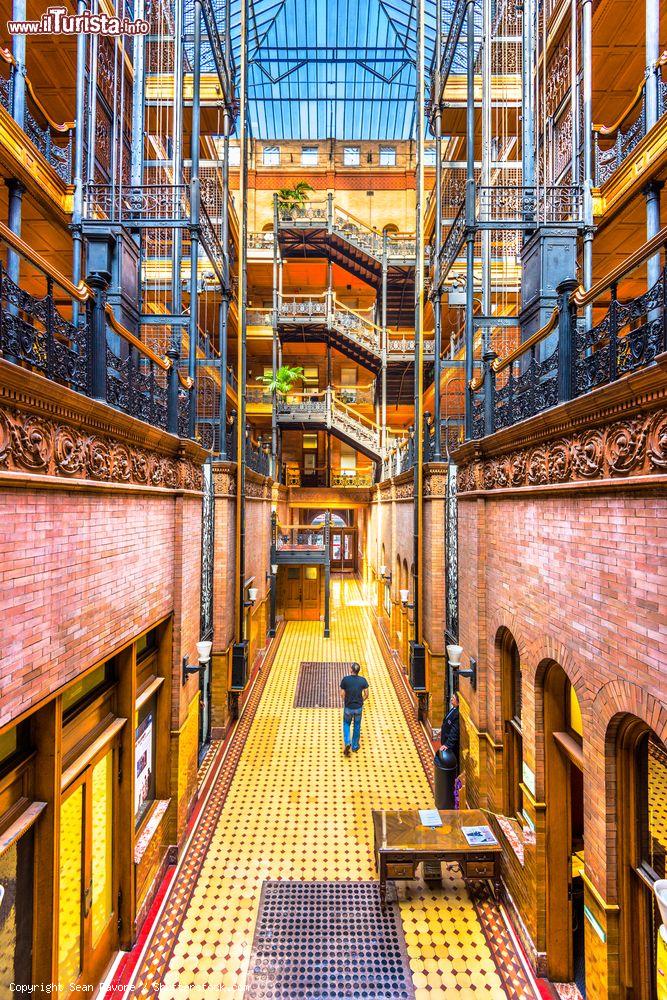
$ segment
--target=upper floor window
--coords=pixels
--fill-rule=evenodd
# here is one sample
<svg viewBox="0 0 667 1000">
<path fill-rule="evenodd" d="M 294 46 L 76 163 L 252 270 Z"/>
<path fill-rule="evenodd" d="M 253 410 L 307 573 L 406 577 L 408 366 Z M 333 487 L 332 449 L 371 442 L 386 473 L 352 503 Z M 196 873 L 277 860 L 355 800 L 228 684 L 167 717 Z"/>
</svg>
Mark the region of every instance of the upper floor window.
<svg viewBox="0 0 667 1000">
<path fill-rule="evenodd" d="M 346 166 L 360 166 L 360 147 L 356 146 L 345 146 L 343 152 L 343 164 Z"/>
<path fill-rule="evenodd" d="M 265 146 L 263 149 L 263 166 L 275 166 L 280 165 L 280 150 L 278 146 Z"/>
<path fill-rule="evenodd" d="M 436 150 L 434 146 L 430 146 L 424 148 L 424 166 L 429 167 L 434 167 L 436 164 Z"/>
<path fill-rule="evenodd" d="M 232 145 L 230 142 L 228 156 L 228 161 L 230 166 L 240 166 L 240 146 L 236 145 Z"/>
<path fill-rule="evenodd" d="M 318 146 L 303 146 L 301 152 L 301 164 L 304 166 L 317 166 L 318 162 Z"/>
<path fill-rule="evenodd" d="M 381 146 L 379 152 L 379 162 L 380 166 L 396 166 L 396 148 L 392 146 Z"/>
<path fill-rule="evenodd" d="M 523 778 L 522 699 L 522 682 L 520 658 L 516 643 L 510 633 L 506 632 L 503 637 L 501 649 L 501 687 L 504 730 L 503 745 L 504 750 L 505 794 L 505 815 L 518 818 L 522 812 L 523 800 L 521 785 Z"/>
</svg>

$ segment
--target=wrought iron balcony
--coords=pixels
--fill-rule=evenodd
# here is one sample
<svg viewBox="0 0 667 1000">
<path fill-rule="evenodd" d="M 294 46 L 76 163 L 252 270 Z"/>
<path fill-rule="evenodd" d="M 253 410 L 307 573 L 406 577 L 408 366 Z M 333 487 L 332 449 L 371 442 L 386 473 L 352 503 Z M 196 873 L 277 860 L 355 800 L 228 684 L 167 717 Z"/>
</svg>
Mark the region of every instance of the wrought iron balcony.
<svg viewBox="0 0 667 1000">
<path fill-rule="evenodd" d="M 615 122 L 611 126 L 593 125 L 594 141 L 594 169 L 595 185 L 599 187 L 609 180 L 625 161 L 647 133 L 646 88 L 657 82 L 657 114 L 658 120 L 664 116 L 667 111 L 667 84 L 662 79 L 662 68 L 667 62 L 667 56 L 663 54 L 658 60 L 655 67 L 656 82 L 652 76 L 648 80 L 642 80 L 632 100 Z M 611 145 L 603 145 L 609 141 Z"/>
<path fill-rule="evenodd" d="M 583 395 L 651 364 L 667 347 L 667 284 L 666 265 L 659 260 L 667 244 L 666 228 L 585 293 L 573 279 L 558 286 L 558 305 L 545 325 L 502 360 L 489 352 L 485 353 L 483 374 L 470 383 L 473 438 L 479 438 L 517 423 L 558 404 Z M 660 275 L 641 295 L 623 295 L 624 282 L 629 290 L 637 281 L 646 281 L 647 262 L 657 263 Z"/>
<path fill-rule="evenodd" d="M 0 223 L 0 243 L 7 252 L 0 264 L 0 352 L 5 360 L 24 367 L 66 387 L 108 404 L 125 413 L 180 436 L 188 436 L 189 409 L 191 401 L 191 385 L 170 360 L 160 357 L 118 322 L 105 298 L 109 275 L 97 274 L 89 276 L 88 282 L 75 286 L 4 225 Z M 20 267 L 29 272 L 34 285 L 42 294 L 27 291 L 15 279 Z"/>
<path fill-rule="evenodd" d="M 25 77 L 26 89 L 33 102 L 40 117 L 46 124 L 42 125 L 28 107 L 25 108 L 22 129 L 33 145 L 42 155 L 63 181 L 68 184 L 72 182 L 72 142 L 74 122 L 58 123 L 53 120 L 39 100 L 28 77 Z M 9 78 L 0 77 L 0 103 L 8 113 L 12 114 L 12 92 L 16 71 L 13 56 L 7 50 L 0 47 L 0 58 L 11 65 L 11 74 Z"/>
</svg>

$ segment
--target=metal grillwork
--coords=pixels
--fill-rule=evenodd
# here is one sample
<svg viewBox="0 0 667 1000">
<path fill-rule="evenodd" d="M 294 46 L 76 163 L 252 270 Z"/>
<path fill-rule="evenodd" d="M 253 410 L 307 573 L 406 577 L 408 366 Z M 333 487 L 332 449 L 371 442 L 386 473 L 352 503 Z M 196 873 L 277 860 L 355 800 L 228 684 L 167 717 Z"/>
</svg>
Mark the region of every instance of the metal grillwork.
<svg viewBox="0 0 667 1000">
<path fill-rule="evenodd" d="M 267 881 L 263 886 L 244 997 L 248 1000 L 303 1000 L 310 997 L 325 1000 L 412 1000 L 414 992 L 400 916 L 395 905 L 381 909 L 378 884 L 370 882 L 315 882 Z"/>
<path fill-rule="evenodd" d="M 526 419 L 555 405 L 580 396 L 651 364 L 667 347 L 667 278 L 664 263 L 653 285 L 641 295 L 625 299 L 619 296 L 619 285 L 659 256 L 667 239 L 663 231 L 630 258 L 625 266 L 614 270 L 610 278 L 599 282 L 589 293 L 571 292 L 577 281 L 564 282 L 559 288 L 558 306 L 549 321 L 520 347 L 501 360 L 492 355 L 485 361 L 483 377 L 471 386 L 473 415 L 472 437 L 478 438 Z"/>
<path fill-rule="evenodd" d="M 343 677 L 351 673 L 352 662 L 338 661 L 327 662 L 309 661 L 303 661 L 300 666 L 296 687 L 293 708 L 339 708 L 341 704 L 340 689 L 340 683 Z"/>
<path fill-rule="evenodd" d="M 459 629 L 458 583 L 458 525 L 457 486 L 457 468 L 453 463 L 449 463 L 447 475 L 446 528 L 446 591 L 445 595 L 446 605 L 446 630 L 449 637 L 458 641 Z"/>
<path fill-rule="evenodd" d="M 57 133 L 58 141 L 54 141 L 52 131 L 49 125 L 42 127 L 29 109 L 25 108 L 24 115 L 23 130 L 34 146 L 43 156 L 65 183 L 71 183 L 72 177 L 72 130 Z M 11 115 L 12 99 L 12 82 L 15 69 L 13 66 L 11 79 L 0 78 L 0 103 Z"/>
<path fill-rule="evenodd" d="M 202 640 L 212 639 L 213 629 L 213 579 L 214 561 L 213 557 L 214 547 L 214 488 L 211 464 L 207 462 L 203 467 L 202 534 L 201 575 L 200 634 Z"/>
</svg>

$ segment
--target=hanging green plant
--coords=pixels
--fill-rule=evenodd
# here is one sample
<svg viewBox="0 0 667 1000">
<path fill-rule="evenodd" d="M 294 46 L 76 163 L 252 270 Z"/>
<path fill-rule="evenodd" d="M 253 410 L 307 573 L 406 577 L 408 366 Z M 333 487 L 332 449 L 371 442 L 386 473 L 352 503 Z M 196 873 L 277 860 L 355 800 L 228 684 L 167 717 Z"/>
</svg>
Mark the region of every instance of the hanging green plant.
<svg viewBox="0 0 667 1000">
<path fill-rule="evenodd" d="M 260 377 L 260 381 L 271 391 L 283 395 L 287 395 L 291 390 L 295 382 L 299 381 L 303 377 L 304 369 L 298 366 L 293 367 L 288 365 L 283 365 L 276 371 L 275 376 L 271 373 L 267 373 Z"/>
</svg>

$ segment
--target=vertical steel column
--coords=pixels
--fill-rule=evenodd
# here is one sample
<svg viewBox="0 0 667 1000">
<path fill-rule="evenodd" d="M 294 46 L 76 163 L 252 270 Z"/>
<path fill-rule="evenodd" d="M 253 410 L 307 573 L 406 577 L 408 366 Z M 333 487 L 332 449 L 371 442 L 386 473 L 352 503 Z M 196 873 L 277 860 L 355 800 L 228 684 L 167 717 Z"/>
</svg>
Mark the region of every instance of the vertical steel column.
<svg viewBox="0 0 667 1000">
<path fill-rule="evenodd" d="M 482 35 L 483 39 L 482 58 L 482 113 L 481 117 L 482 137 L 481 182 L 482 187 L 488 189 L 491 183 L 492 106 L 492 82 L 491 78 L 492 62 L 492 19 L 491 0 L 482 0 Z M 491 230 L 485 227 L 481 232 L 482 313 L 485 317 L 491 316 Z M 483 329 L 483 338 L 487 339 L 490 333 L 488 328 Z"/>
<path fill-rule="evenodd" d="M 578 13 L 577 0 L 571 0 L 570 16 L 571 20 L 570 33 L 570 63 L 571 67 L 570 84 L 571 91 L 570 100 L 570 106 L 572 122 L 572 154 L 571 181 L 572 185 L 577 185 L 579 178 L 578 168 L 579 154 L 579 95 L 578 72 L 578 42 L 577 19 Z"/>
<path fill-rule="evenodd" d="M 88 74 L 88 97 L 87 120 L 87 154 L 86 175 L 88 184 L 94 183 L 95 171 L 96 129 L 97 107 L 97 86 L 99 35 L 90 35 Z M 97 14 L 99 10 L 99 0 L 93 0 L 91 7 L 93 13 Z"/>
<path fill-rule="evenodd" d="M 246 315 L 247 289 L 247 163 L 248 155 L 247 116 L 247 10 L 248 0 L 241 0 L 240 13 L 239 127 L 240 151 L 239 189 L 240 212 L 239 263 L 238 272 L 238 324 L 237 347 L 238 393 L 237 439 L 236 542 L 236 558 L 235 593 L 237 617 L 237 643 L 245 640 L 244 601 L 245 551 L 245 453 L 246 409 Z"/>
<path fill-rule="evenodd" d="M 474 175 L 475 153 L 474 143 L 475 137 L 474 71 L 475 67 L 475 24 L 474 3 L 470 1 L 467 11 L 467 43 L 466 47 L 467 63 L 466 153 L 466 304 L 465 327 L 465 437 L 469 440 L 472 436 L 472 398 L 470 384 L 473 377 L 474 322 L 474 255 L 475 233 L 475 182 Z"/>
<path fill-rule="evenodd" d="M 532 188 L 535 182 L 535 135 L 534 92 L 535 0 L 524 0 L 522 26 L 522 185 L 526 188 Z M 524 211 L 528 210 L 530 199 L 525 200 Z"/>
<path fill-rule="evenodd" d="M 387 317 L 387 275 L 388 235 L 385 230 L 383 237 L 381 304 L 381 326 L 382 330 L 381 359 L 381 450 L 382 460 L 386 462 L 387 448 L 387 366 L 388 344 Z"/>
<path fill-rule="evenodd" d="M 174 0 L 174 39 L 173 43 L 174 57 L 173 101 L 172 183 L 174 187 L 173 212 L 176 217 L 180 212 L 180 200 L 177 193 L 177 186 L 182 182 L 183 138 L 183 8 L 184 0 Z M 182 231 L 178 225 L 173 228 L 171 281 L 172 289 L 172 315 L 182 316 L 182 286 L 181 277 Z M 168 355 L 176 366 L 181 353 L 182 332 L 179 323 L 171 327 L 171 341 Z"/>
<path fill-rule="evenodd" d="M 659 115 L 659 92 L 660 70 L 656 65 L 659 56 L 660 42 L 660 0 L 646 0 L 645 33 L 646 40 L 645 57 L 646 62 L 645 105 L 646 133 L 657 123 Z M 647 239 L 650 239 L 660 231 L 660 185 L 654 182 L 647 185 L 645 190 L 646 206 Z M 659 278 L 661 273 L 660 254 L 656 254 L 647 263 L 647 287 L 651 288 Z"/>
<path fill-rule="evenodd" d="M 280 467 L 278 459 L 277 394 L 275 384 L 278 368 L 278 350 L 279 332 L 278 327 L 280 302 L 278 285 L 279 279 L 279 254 L 278 231 L 279 222 L 278 205 L 278 196 L 274 193 L 273 200 L 273 213 L 274 217 L 273 238 L 273 327 L 272 350 L 272 373 L 274 384 L 272 392 L 272 409 L 271 413 L 272 429 L 272 460 L 274 464 L 273 478 L 276 482 L 280 482 Z"/>
<path fill-rule="evenodd" d="M 71 228 L 73 245 L 72 268 L 73 283 L 77 285 L 82 278 L 83 262 L 83 247 L 81 226 L 83 214 L 83 160 L 84 138 L 84 106 L 87 39 L 85 33 L 78 33 L 76 44 L 76 79 L 74 157 L 72 224 Z M 73 304 L 73 323 L 77 325 L 79 314 L 79 303 L 75 300 Z M 78 15 L 84 14 L 86 8 L 85 0 L 79 0 L 77 7 Z M 135 45 L 140 38 L 143 52 L 143 36 L 138 35 Z M 139 13 L 137 17 L 143 17 L 143 13 Z"/>
<path fill-rule="evenodd" d="M 592 165 L 592 0 L 582 0 L 582 35 L 581 50 L 583 77 L 583 214 L 584 218 L 583 269 L 583 282 L 585 290 L 591 288 L 593 280 L 593 213 L 592 190 L 593 184 Z M 586 306 L 586 325 L 590 328 L 592 317 L 592 306 Z"/>
<path fill-rule="evenodd" d="M 435 216 L 434 264 L 433 268 L 434 284 L 432 300 L 434 316 L 434 425 L 435 433 L 433 459 L 437 462 L 441 461 L 441 378 L 442 326 L 440 254 L 442 243 L 442 115 L 440 107 L 435 110 L 436 152 L 435 195 L 436 201 Z M 437 2 L 438 24 L 436 34 L 437 40 L 441 39 L 441 3 Z M 440 92 L 439 79 L 436 84 L 436 93 Z"/>
<path fill-rule="evenodd" d="M 189 437 L 194 438 L 195 434 L 197 407 L 197 353 L 198 331 L 198 262 L 201 190 L 199 172 L 200 150 L 200 126 L 201 58 L 201 29 L 202 13 L 200 0 L 194 0 L 193 49 L 193 86 L 191 132 L 190 214 L 190 285 L 189 292 L 190 306 L 189 329 L 188 374 L 191 381 L 189 417 Z M 224 374 L 221 372 L 221 394 L 226 390 Z"/>
<path fill-rule="evenodd" d="M 413 556 L 414 568 L 413 589 L 414 611 L 414 640 L 417 645 L 422 642 L 423 614 L 421 589 L 423 576 L 423 447 L 423 353 L 424 291 L 425 280 L 424 259 L 424 138 L 425 116 L 425 27 L 424 0 L 418 0 L 417 13 L 417 88 L 415 114 L 416 120 L 417 173 L 416 180 L 416 258 L 415 281 L 414 414 L 414 424 L 416 431 L 416 448 L 413 483 Z"/>
<path fill-rule="evenodd" d="M 26 35 L 16 34 L 12 36 L 12 54 L 14 61 L 11 78 L 11 116 L 23 130 L 25 126 L 26 100 Z M 8 215 L 8 225 L 11 231 L 17 235 L 21 234 L 22 206 L 22 198 L 25 188 L 18 180 L 12 179 L 7 182 L 9 192 Z M 7 250 L 7 271 L 11 280 L 18 284 L 20 271 L 20 258 L 12 249 Z M 27 0 L 12 0 L 12 19 L 18 21 L 25 21 L 27 17 Z"/>
<path fill-rule="evenodd" d="M 230 112 L 226 106 L 223 115 L 223 162 L 222 183 L 223 193 L 221 225 L 221 239 L 223 251 L 223 271 L 224 285 L 221 289 L 221 300 L 219 312 L 219 349 L 221 382 L 219 412 L 220 457 L 223 461 L 228 459 L 226 438 L 227 424 L 227 379 L 228 357 L 228 326 L 231 295 L 230 255 L 229 248 L 229 148 Z"/>
</svg>

